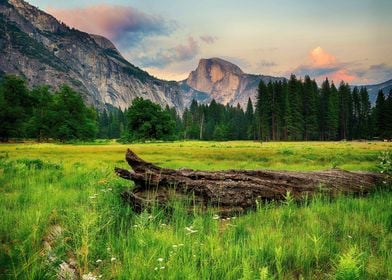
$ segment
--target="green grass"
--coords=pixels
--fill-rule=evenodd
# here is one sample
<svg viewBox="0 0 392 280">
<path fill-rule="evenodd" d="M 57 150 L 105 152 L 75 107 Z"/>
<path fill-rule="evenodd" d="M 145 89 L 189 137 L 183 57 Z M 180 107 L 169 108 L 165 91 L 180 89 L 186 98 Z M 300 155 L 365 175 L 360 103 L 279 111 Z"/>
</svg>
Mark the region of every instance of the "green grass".
<svg viewBox="0 0 392 280">
<path fill-rule="evenodd" d="M 104 279 L 392 279 L 392 193 L 385 190 L 374 193 L 366 197 L 339 197 L 333 200 L 321 196 L 298 204 L 292 202 L 260 204 L 256 211 L 228 220 L 214 219 L 214 212 L 187 214 L 182 205 L 174 202 L 171 209 L 155 209 L 137 215 L 121 202 L 119 194 L 131 184 L 115 176 L 113 170 L 114 166 L 125 167 L 124 156 L 126 148 L 130 147 L 143 158 L 164 167 L 175 168 L 184 167 L 209 170 L 230 169 L 259 169 L 318 170 L 337 167 L 349 170 L 368 170 L 377 171 L 378 153 L 392 148 L 391 143 L 361 142 L 313 142 L 261 143 L 244 142 L 184 142 L 125 145 L 112 144 L 96 145 L 12 144 L 0 145 L 0 278 L 13 279 L 55 279 L 61 263 L 74 258 L 79 275 L 91 273 Z M 51 240 L 51 250 L 45 249 L 45 244 L 54 228 L 60 226 L 62 231 Z M 196 232 L 190 234 L 186 228 L 192 227 Z"/>
</svg>

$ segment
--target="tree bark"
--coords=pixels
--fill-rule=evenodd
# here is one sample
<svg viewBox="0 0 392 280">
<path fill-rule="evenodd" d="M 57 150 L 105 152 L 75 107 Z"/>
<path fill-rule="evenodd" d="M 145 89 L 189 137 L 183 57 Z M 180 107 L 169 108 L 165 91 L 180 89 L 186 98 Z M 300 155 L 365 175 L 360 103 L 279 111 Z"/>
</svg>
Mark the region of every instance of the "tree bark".
<svg viewBox="0 0 392 280">
<path fill-rule="evenodd" d="M 172 199 L 185 199 L 191 197 L 193 202 L 205 207 L 211 206 L 219 208 L 222 213 L 240 212 L 256 206 L 258 200 L 284 200 L 288 192 L 296 200 L 322 193 L 332 196 L 339 194 L 365 194 L 381 185 L 385 178 L 382 174 L 365 172 L 350 172 L 338 169 L 334 169 L 326 171 L 304 172 L 261 170 L 231 170 L 211 172 L 188 169 L 182 169 L 176 170 L 159 167 L 143 160 L 134 153 L 128 149 L 126 153 L 126 160 L 133 170 L 128 170 L 120 168 L 115 168 L 116 174 L 122 178 L 134 181 L 136 187 L 121 194 L 123 199 L 130 203 L 135 210 L 140 210 L 151 204 L 165 205 Z"/>
</svg>

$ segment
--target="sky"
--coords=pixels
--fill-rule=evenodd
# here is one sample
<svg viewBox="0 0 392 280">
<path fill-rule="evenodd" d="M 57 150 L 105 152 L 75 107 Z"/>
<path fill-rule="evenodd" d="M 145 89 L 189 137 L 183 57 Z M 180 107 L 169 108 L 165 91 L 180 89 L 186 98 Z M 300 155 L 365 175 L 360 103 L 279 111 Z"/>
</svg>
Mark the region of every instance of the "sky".
<svg viewBox="0 0 392 280">
<path fill-rule="evenodd" d="M 380 83 L 392 78 L 392 0 L 333 0 L 329 1 L 297 0 L 197 0 L 116 0 L 108 1 L 92 0 L 88 1 L 78 0 L 57 1 L 49 0 L 29 0 L 29 2 L 51 14 L 68 25 L 89 33 L 102 35 L 110 39 L 129 61 L 157 77 L 170 80 L 183 80 L 196 68 L 200 58 L 220 57 L 240 66 L 243 71 L 247 73 L 288 77 L 292 72 L 300 78 L 307 74 L 320 82 L 326 77 L 338 84 L 341 80 L 358 85 Z"/>
</svg>

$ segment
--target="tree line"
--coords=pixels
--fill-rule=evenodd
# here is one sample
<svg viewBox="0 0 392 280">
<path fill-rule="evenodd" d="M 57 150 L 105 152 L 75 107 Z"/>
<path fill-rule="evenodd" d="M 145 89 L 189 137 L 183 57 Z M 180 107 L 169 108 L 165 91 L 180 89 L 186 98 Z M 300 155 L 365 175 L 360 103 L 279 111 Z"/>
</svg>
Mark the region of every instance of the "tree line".
<svg viewBox="0 0 392 280">
<path fill-rule="evenodd" d="M 59 90 L 54 92 L 47 86 L 40 86 L 33 89 L 29 90 L 24 79 L 11 75 L 6 75 L 0 83 L 0 141 L 7 141 L 11 138 L 35 138 L 39 141 L 46 141 L 53 139 L 61 141 L 78 140 L 91 140 L 95 138 L 97 133 L 96 112 L 94 109 L 86 107 L 80 94 L 76 92 L 66 85 L 62 86 Z"/>
<path fill-rule="evenodd" d="M 250 98 L 245 109 L 240 106 L 221 105 L 214 100 L 209 104 L 199 104 L 195 99 L 187 109 L 180 116 L 174 108 L 162 107 L 148 100 L 136 98 L 125 111 L 109 106 L 100 111 L 87 107 L 83 102 L 81 95 L 65 85 L 55 92 L 47 86 L 40 86 L 29 90 L 24 79 L 7 74 L 0 82 L 0 141 L 6 141 L 11 138 L 35 138 L 39 141 L 47 141 L 51 139 L 62 141 L 104 139 L 120 139 L 125 142 L 152 140 L 179 140 L 188 139 L 211 140 L 259 140 L 263 141 L 298 140 L 326 140 L 392 138 L 392 90 L 386 97 L 381 90 L 378 94 L 376 104 L 372 109 L 366 88 L 351 88 L 347 83 L 341 82 L 338 88 L 326 78 L 319 89 L 316 82 L 306 75 L 304 79 L 298 79 L 293 75 L 287 80 L 265 83 L 261 81 L 258 88 L 255 105 Z"/>
<path fill-rule="evenodd" d="M 342 81 L 338 88 L 326 78 L 319 89 L 316 82 L 307 76 L 302 80 L 292 75 L 288 81 L 270 82 L 266 85 L 262 80 L 258 88 L 255 119 L 258 140 L 316 140 L 369 139 L 376 137 L 392 138 L 392 91 L 386 99 L 382 91 L 378 93 L 376 106 L 372 108 L 366 87 L 354 87 L 352 91 L 350 86 Z"/>
</svg>

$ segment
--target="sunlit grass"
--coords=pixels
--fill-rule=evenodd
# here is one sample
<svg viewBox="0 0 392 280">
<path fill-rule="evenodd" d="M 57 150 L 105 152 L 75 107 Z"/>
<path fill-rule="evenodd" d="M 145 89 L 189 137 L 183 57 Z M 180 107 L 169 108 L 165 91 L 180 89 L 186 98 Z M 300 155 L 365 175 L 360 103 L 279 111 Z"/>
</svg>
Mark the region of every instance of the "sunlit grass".
<svg viewBox="0 0 392 280">
<path fill-rule="evenodd" d="M 136 215 L 122 203 L 118 194 L 131 183 L 115 177 L 113 170 L 114 166 L 125 167 L 124 156 L 126 148 L 131 148 L 143 158 L 164 167 L 175 168 L 184 167 L 209 170 L 230 169 L 256 169 L 319 170 L 335 167 L 351 170 L 376 170 L 377 158 L 380 152 L 391 148 L 391 143 L 371 142 L 282 142 L 278 143 L 238 142 L 196 142 L 89 145 L 22 144 L 0 145 L 0 278 L 21 279 L 55 279 L 61 263 L 74 259 L 79 276 L 90 273 L 105 279 L 301 279 L 392 279 L 392 193 L 380 191 L 364 198 L 340 197 L 332 201 L 322 197 L 296 204 L 292 202 L 261 204 L 255 212 L 229 220 L 216 219 L 213 212 L 188 214 L 179 203 L 173 203 L 172 209 L 156 209 Z M 60 225 L 62 231 L 52 242 L 52 251 L 45 250 L 44 241 L 53 227 Z"/>
</svg>

